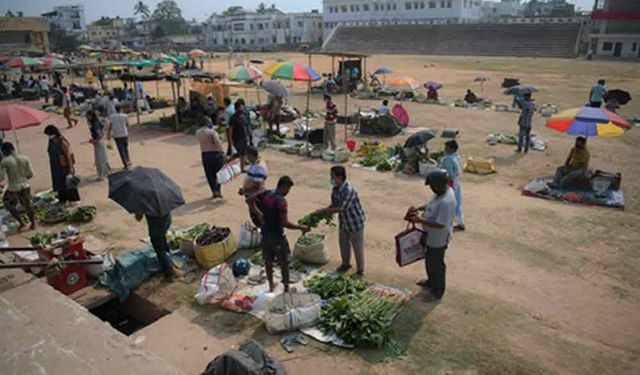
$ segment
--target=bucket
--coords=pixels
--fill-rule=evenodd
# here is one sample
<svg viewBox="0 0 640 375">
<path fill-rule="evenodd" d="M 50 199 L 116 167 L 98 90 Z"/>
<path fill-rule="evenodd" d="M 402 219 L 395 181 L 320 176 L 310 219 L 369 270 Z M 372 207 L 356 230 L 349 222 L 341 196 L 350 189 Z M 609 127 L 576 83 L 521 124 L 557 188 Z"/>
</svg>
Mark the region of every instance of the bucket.
<svg viewBox="0 0 640 375">
<path fill-rule="evenodd" d="M 436 162 L 432 160 L 428 160 L 430 161 L 420 161 L 419 164 L 419 175 L 424 177 L 428 175 L 431 171 L 436 170 L 438 166 Z"/>
<path fill-rule="evenodd" d="M 350 152 L 354 152 L 356 148 L 356 141 L 354 140 L 349 140 L 346 142 L 347 148 L 348 148 Z"/>
</svg>

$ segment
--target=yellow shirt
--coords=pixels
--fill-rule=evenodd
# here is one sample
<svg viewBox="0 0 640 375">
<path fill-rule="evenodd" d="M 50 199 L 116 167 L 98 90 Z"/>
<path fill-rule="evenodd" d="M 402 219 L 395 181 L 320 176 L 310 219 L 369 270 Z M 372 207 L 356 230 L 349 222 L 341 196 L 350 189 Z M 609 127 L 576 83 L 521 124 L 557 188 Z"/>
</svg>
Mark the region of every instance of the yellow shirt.
<svg viewBox="0 0 640 375">
<path fill-rule="evenodd" d="M 86 79 L 88 83 L 93 83 L 94 75 L 92 71 L 90 70 L 88 70 L 86 74 Z"/>
<path fill-rule="evenodd" d="M 571 151 L 571 158 L 569 166 L 574 169 L 583 168 L 587 170 L 590 157 L 589 151 L 585 148 L 581 149 L 574 147 Z"/>
</svg>

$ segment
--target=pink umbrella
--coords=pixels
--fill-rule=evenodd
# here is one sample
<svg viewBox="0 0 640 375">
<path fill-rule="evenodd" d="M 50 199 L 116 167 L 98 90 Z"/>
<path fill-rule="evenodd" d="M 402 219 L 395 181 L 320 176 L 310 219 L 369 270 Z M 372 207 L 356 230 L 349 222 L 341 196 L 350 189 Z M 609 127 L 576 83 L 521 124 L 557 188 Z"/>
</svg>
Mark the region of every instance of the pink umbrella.
<svg viewBox="0 0 640 375">
<path fill-rule="evenodd" d="M 401 126 L 405 127 L 409 126 L 410 120 L 409 116 L 407 112 L 401 104 L 395 104 L 393 108 L 392 109 L 392 115 L 397 119 Z"/>
<path fill-rule="evenodd" d="M 49 118 L 49 114 L 26 106 L 13 104 L 8 104 L 4 105 L 0 105 L 0 130 L 13 130 L 16 141 L 16 145 L 19 152 L 19 144 L 17 134 L 14 130 L 28 127 L 37 126 Z"/>
</svg>

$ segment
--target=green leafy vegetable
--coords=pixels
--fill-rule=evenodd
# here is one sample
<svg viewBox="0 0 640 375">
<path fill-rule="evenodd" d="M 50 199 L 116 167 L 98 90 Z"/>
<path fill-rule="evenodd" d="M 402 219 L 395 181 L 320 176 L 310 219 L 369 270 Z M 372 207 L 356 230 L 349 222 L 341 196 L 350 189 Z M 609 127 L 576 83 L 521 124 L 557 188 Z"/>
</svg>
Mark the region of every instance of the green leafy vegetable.
<svg viewBox="0 0 640 375">
<path fill-rule="evenodd" d="M 310 246 L 315 245 L 322 242 L 324 240 L 325 236 L 323 235 L 310 232 L 305 234 L 298 238 L 297 243 L 298 244 L 302 246 Z"/>
<path fill-rule="evenodd" d="M 390 156 L 389 149 L 379 150 L 379 149 L 370 153 L 363 158 L 360 164 L 366 167 L 375 167 L 382 163 L 387 162 Z"/>
<path fill-rule="evenodd" d="M 313 229 L 314 228 L 318 227 L 319 223 L 324 220 L 325 224 L 331 227 L 335 227 L 333 219 L 333 215 L 330 213 L 312 213 L 305 216 L 297 222 L 301 225 L 306 225 Z"/>
<path fill-rule="evenodd" d="M 366 289 L 369 284 L 365 279 L 355 278 L 342 274 L 336 276 L 330 275 L 316 275 L 304 282 L 304 286 L 308 288 L 310 292 L 317 294 L 323 299 L 346 296 L 358 293 Z"/>
</svg>

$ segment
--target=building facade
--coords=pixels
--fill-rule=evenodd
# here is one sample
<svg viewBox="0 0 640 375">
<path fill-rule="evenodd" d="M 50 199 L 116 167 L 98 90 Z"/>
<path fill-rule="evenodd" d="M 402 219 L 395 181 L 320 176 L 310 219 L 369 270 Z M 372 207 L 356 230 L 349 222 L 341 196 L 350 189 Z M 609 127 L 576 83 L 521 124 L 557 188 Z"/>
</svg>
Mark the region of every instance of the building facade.
<svg viewBox="0 0 640 375">
<path fill-rule="evenodd" d="M 8 53 L 15 52 L 46 52 L 49 48 L 49 24 L 44 18 L 38 17 L 0 17 L 0 51 Z"/>
<path fill-rule="evenodd" d="M 531 0 L 524 6 L 524 13 L 525 17 L 571 17 L 575 15 L 575 5 L 567 2 L 566 0 Z"/>
<path fill-rule="evenodd" d="M 50 24 L 55 25 L 59 28 L 70 34 L 73 34 L 77 36 L 81 36 L 85 29 L 86 25 L 83 5 L 74 5 L 70 6 L 55 6 L 51 12 L 43 13 L 41 16 L 47 20 Z"/>
<path fill-rule="evenodd" d="M 597 56 L 632 58 L 640 58 L 640 1 L 636 0 L 596 0 L 593 11 L 591 15 L 592 24 L 591 43 L 591 52 Z"/>
<path fill-rule="evenodd" d="M 205 46 L 210 49 L 261 50 L 273 50 L 284 45 L 318 44 L 322 42 L 322 15 L 316 11 L 304 13 L 292 13 L 286 14 L 274 9 L 264 14 L 259 14 L 252 10 L 242 9 L 230 15 L 212 15 L 202 28 Z"/>
<path fill-rule="evenodd" d="M 524 14 L 524 6 L 520 0 L 502 0 L 498 1 L 483 1 L 482 6 L 482 20 L 498 20 L 502 18 L 511 17 L 522 17 Z"/>
<path fill-rule="evenodd" d="M 87 37 L 90 43 L 99 43 L 111 40 L 119 40 L 127 35 L 126 28 L 126 20 L 118 17 L 114 18 L 104 17 L 94 22 L 87 27 Z"/>
<path fill-rule="evenodd" d="M 476 22 L 482 17 L 482 0 L 323 0 L 323 18 L 324 38 L 326 39 L 332 30 L 339 25 L 384 25 L 405 24 L 413 22 L 422 22 L 427 20 L 443 23 Z"/>
</svg>

